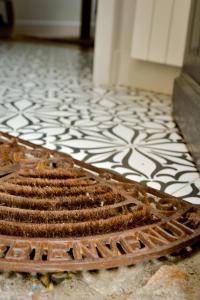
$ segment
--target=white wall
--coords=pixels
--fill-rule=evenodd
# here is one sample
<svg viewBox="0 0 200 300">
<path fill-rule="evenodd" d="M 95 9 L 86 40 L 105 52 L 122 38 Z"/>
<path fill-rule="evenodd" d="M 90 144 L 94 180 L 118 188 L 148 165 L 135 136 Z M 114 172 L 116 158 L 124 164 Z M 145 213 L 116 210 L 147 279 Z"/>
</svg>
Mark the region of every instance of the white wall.
<svg viewBox="0 0 200 300">
<path fill-rule="evenodd" d="M 26 34 L 34 36 L 55 37 L 75 37 L 79 36 L 80 28 L 81 4 L 81 0 L 14 0 L 16 24 L 15 29 L 16 33 Z"/>
<path fill-rule="evenodd" d="M 98 3 L 98 10 L 96 30 L 95 55 L 94 60 L 94 84 L 97 85 L 103 84 L 104 85 L 121 84 L 139 88 L 157 91 L 167 93 L 172 93 L 174 79 L 178 76 L 181 70 L 181 67 L 165 65 L 167 64 L 149 62 L 149 61 L 135 59 L 131 57 L 132 41 L 136 7 L 136 0 L 108 0 L 110 1 L 100 0 Z M 111 1 L 113 5 L 111 8 Z"/>
<path fill-rule="evenodd" d="M 191 0 L 140 0 L 136 2 L 136 10 L 133 29 L 133 33 L 131 55 L 133 58 L 152 62 L 156 62 L 179 67 L 183 64 L 187 32 L 190 9 L 191 4 Z"/>
<path fill-rule="evenodd" d="M 166 93 L 172 93 L 174 79 L 180 74 L 181 67 L 169 66 L 164 64 L 156 63 L 131 58 L 132 38 L 132 31 L 134 24 L 134 14 L 136 1 L 132 0 L 124 0 L 124 3 L 122 13 L 120 40 L 119 51 L 120 55 L 119 60 L 119 68 L 117 82 L 119 84 L 123 84 L 139 88 L 151 90 Z"/>
<path fill-rule="evenodd" d="M 112 78 L 116 72 L 114 72 L 114 63 L 116 56 L 114 52 L 118 47 L 118 43 L 119 41 L 117 31 L 115 28 L 120 26 L 119 24 L 120 20 L 119 15 L 120 17 L 120 9 L 117 8 L 122 4 L 121 0 L 99 0 L 98 5 L 96 25 L 95 46 L 95 52 L 94 67 L 93 78 L 95 83 L 100 84 L 98 83 L 107 85 L 111 83 L 114 79 Z"/>
</svg>

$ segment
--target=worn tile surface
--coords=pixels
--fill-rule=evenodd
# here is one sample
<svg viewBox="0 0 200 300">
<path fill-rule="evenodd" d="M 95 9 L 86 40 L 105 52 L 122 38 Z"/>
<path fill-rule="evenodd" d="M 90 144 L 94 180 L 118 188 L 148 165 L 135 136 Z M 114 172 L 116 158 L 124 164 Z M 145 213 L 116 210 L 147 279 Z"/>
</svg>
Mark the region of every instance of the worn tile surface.
<svg viewBox="0 0 200 300">
<path fill-rule="evenodd" d="M 66 152 L 78 159 L 86 161 L 100 167 L 113 169 L 127 177 L 172 194 L 179 196 L 195 203 L 200 203 L 200 195 L 199 190 L 200 186 L 199 175 L 181 135 L 174 122 L 171 113 L 172 102 L 169 96 L 120 87 L 109 89 L 92 87 L 92 62 L 93 54 L 89 52 L 82 52 L 78 49 L 47 45 L 24 43 L 4 43 L 0 42 L 0 130 L 4 131 L 50 148 Z"/>
</svg>

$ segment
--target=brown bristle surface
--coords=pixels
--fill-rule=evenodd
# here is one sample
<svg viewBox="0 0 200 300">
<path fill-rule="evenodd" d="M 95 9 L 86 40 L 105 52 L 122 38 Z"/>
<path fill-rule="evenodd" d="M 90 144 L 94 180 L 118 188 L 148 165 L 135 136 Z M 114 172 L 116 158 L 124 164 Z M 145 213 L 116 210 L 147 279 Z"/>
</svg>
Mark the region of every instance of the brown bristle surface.
<svg viewBox="0 0 200 300">
<path fill-rule="evenodd" d="M 76 235 L 77 236 L 93 235 L 105 233 L 109 233 L 118 230 L 116 231 L 126 230 L 134 227 L 138 225 L 143 225 L 147 219 L 149 219 L 149 211 L 145 208 L 128 214 L 109 217 L 106 219 L 95 220 L 91 220 L 86 222 L 68 223 L 59 223 L 49 224 L 31 223 L 17 222 L 6 220 L 0 220 L 0 233 L 3 234 L 18 236 L 37 237 L 68 237 Z"/>
<path fill-rule="evenodd" d="M 53 199 L 45 198 L 40 199 L 32 197 L 31 198 L 18 196 L 14 196 L 9 194 L 3 193 L 0 192 L 0 206 L 16 207 L 30 209 L 52 210 L 55 209 L 69 209 L 89 207 L 96 207 L 101 205 L 105 205 L 117 203 L 125 200 L 125 198 L 121 195 L 116 193 L 110 192 L 105 192 L 97 194 L 91 193 L 87 195 L 68 196 L 64 197 L 54 197 Z"/>
<path fill-rule="evenodd" d="M 90 185 L 95 183 L 95 179 L 91 178 L 83 178 L 83 177 L 76 179 L 58 179 L 38 178 L 26 178 L 20 177 L 18 178 L 12 178 L 8 180 L 8 182 L 13 184 L 25 186 L 29 186 L 46 187 L 50 186 L 51 187 L 63 187 L 70 186 L 85 186 Z"/>
<path fill-rule="evenodd" d="M 83 177 L 87 174 L 86 173 L 84 170 L 77 168 L 73 168 L 75 169 L 66 169 L 68 170 L 60 169 L 53 169 L 29 170 L 23 169 L 19 171 L 19 175 L 22 176 L 26 177 L 39 178 L 46 178 L 59 179 L 63 179 L 76 178 Z"/>
<path fill-rule="evenodd" d="M 0 191 L 3 191 L 13 195 L 30 196 L 34 196 L 42 198 L 46 197 L 50 197 L 52 198 L 58 196 L 80 194 L 91 193 L 89 192 L 95 193 L 108 192 L 112 190 L 108 187 L 95 185 L 94 187 L 92 184 L 85 187 L 85 186 L 76 187 L 78 186 L 69 187 L 62 187 L 64 188 L 58 187 L 45 187 L 25 186 L 15 185 L 15 184 L 7 182 L 3 182 L 0 187 Z"/>
<path fill-rule="evenodd" d="M 26 152 L 25 147 L 18 148 L 16 143 L 13 149 L 10 145 L 6 145 L 2 151 L 2 165 L 7 160 L 12 167 L 12 158 L 14 161 L 15 168 L 10 167 L 2 167 L 2 173 L 3 177 L 0 186 L 0 234 L 3 234 L 28 237 L 76 237 L 114 232 L 134 228 L 138 225 L 150 224 L 154 222 L 151 216 L 150 206 L 147 207 L 133 197 L 139 198 L 140 192 L 131 185 L 121 183 L 117 184 L 115 181 L 108 178 L 104 178 L 78 166 L 74 166 L 73 160 L 68 157 L 59 159 L 57 154 L 54 158 L 49 152 L 42 150 L 35 151 L 30 149 Z"/>
<path fill-rule="evenodd" d="M 24 209 L 5 207 L 0 207 L 0 219 L 9 220 L 16 221 L 14 220 L 23 221 L 29 223 L 55 223 L 71 222 L 73 223 L 79 221 L 86 221 L 98 219 L 104 219 L 122 214 L 124 214 L 124 208 L 127 207 L 126 203 L 122 202 L 121 205 L 110 205 L 105 207 L 101 207 L 89 209 L 88 208 L 84 209 L 68 210 L 58 210 L 48 211 Z M 126 212 L 129 212 L 127 208 Z"/>
<path fill-rule="evenodd" d="M 10 177 L 1 183 L 0 188 L 0 233 L 5 234 L 32 237 L 55 237 L 84 236 L 90 234 L 101 234 L 130 228 L 134 228 L 138 224 L 145 224 L 145 220 L 151 223 L 152 222 L 149 211 L 145 208 L 139 207 L 132 203 L 132 210 L 130 210 L 126 197 L 117 190 L 113 184 L 102 184 L 101 180 L 93 176 L 89 176 L 84 170 L 76 168 L 62 170 L 58 169 L 36 170 L 28 170 L 24 169 L 20 170 L 14 177 Z"/>
</svg>

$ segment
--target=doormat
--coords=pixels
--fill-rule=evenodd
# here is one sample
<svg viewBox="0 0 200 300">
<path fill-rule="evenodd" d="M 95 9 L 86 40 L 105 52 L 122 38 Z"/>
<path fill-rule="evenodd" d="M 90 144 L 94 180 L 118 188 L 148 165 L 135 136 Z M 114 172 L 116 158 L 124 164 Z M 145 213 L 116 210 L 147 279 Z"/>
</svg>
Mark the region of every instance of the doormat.
<svg viewBox="0 0 200 300">
<path fill-rule="evenodd" d="M 200 237 L 200 206 L 191 204 L 162 192 L 142 185 L 113 172 L 93 166 L 77 160 L 66 154 L 50 150 L 4 133 L 0 133 L 0 269 L 24 272 L 51 272 L 89 270 L 117 267 L 123 265 L 129 265 L 166 255 L 177 251 L 198 241 Z"/>
</svg>

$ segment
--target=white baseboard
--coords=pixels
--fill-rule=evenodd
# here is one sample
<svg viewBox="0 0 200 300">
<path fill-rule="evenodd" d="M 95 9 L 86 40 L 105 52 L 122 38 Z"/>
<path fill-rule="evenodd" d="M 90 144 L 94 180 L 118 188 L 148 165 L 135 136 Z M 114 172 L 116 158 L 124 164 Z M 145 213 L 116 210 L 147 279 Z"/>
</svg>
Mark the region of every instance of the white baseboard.
<svg viewBox="0 0 200 300">
<path fill-rule="evenodd" d="M 17 34 L 21 34 L 38 37 L 58 38 L 75 37 L 79 37 L 80 31 L 80 22 L 76 21 L 63 21 L 41 20 L 25 20 L 17 19 L 15 23 L 15 31 Z"/>
</svg>

